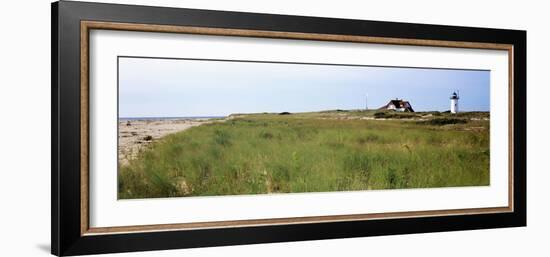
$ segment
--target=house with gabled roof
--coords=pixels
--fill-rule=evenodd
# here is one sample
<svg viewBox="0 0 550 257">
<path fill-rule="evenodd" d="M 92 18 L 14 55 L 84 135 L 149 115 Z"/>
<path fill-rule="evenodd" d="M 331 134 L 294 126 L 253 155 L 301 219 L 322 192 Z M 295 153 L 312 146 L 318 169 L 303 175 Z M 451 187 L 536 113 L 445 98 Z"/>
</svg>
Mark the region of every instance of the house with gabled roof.
<svg viewBox="0 0 550 257">
<path fill-rule="evenodd" d="M 391 100 L 385 105 L 379 108 L 379 110 L 392 110 L 402 112 L 414 112 L 414 110 L 409 102 L 402 99 L 398 99 L 396 98 L 395 100 Z"/>
</svg>

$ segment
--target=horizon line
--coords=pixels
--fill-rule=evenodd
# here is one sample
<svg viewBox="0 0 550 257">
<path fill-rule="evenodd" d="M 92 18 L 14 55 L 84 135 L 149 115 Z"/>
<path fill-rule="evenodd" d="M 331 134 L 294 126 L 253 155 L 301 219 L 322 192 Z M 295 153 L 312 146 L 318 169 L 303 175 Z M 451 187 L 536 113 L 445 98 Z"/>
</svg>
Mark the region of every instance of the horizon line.
<svg viewBox="0 0 550 257">
<path fill-rule="evenodd" d="M 264 114 L 278 114 L 287 112 L 291 114 L 311 113 L 322 112 L 327 112 L 350 111 L 385 111 L 379 108 L 373 109 L 332 109 L 316 111 L 309 111 L 291 112 L 287 111 L 275 112 L 249 112 L 233 113 L 226 115 L 193 115 L 171 116 L 125 116 L 123 117 L 118 115 L 118 119 L 126 119 L 145 118 L 143 119 L 163 118 L 167 119 L 168 118 L 223 118 L 228 117 L 234 115 L 241 115 Z M 442 113 L 446 112 L 450 112 L 450 110 L 441 111 L 435 110 L 431 110 L 429 111 L 414 111 L 414 113 L 433 112 L 438 112 Z M 490 112 L 490 110 L 486 111 L 482 110 L 473 110 L 469 111 L 459 111 L 460 113 L 477 112 Z M 387 111 L 392 111 L 391 109 Z"/>
</svg>

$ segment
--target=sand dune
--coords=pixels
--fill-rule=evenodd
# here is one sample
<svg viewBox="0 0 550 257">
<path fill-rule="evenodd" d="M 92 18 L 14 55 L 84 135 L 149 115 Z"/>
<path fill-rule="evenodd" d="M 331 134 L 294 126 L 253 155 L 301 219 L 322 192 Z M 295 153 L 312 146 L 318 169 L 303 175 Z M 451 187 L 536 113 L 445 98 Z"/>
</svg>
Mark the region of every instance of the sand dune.
<svg viewBox="0 0 550 257">
<path fill-rule="evenodd" d="M 158 120 L 119 120 L 118 149 L 118 155 L 119 165 L 126 165 L 131 160 L 136 158 L 140 150 L 146 147 L 153 142 L 167 135 L 185 130 L 197 126 L 208 123 L 223 121 L 218 119 L 215 120 L 211 119 L 160 119 Z"/>
</svg>

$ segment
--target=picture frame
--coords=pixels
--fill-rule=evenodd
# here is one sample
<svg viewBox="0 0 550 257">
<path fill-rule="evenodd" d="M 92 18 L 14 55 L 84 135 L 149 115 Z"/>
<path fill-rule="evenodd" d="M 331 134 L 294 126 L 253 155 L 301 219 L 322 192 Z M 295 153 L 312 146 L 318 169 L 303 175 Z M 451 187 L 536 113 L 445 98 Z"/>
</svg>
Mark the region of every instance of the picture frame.
<svg viewBox="0 0 550 257">
<path fill-rule="evenodd" d="M 526 226 L 526 31 L 373 21 L 216 11 L 173 8 L 61 1 L 52 4 L 52 176 L 52 228 L 51 235 L 52 255 L 74 255 L 154 250 L 326 239 L 419 233 Z M 90 142 L 94 128 L 90 123 L 90 109 L 94 103 L 90 97 L 91 77 L 90 34 L 91 30 L 106 30 L 116 32 L 132 32 L 234 37 L 250 39 L 297 40 L 306 46 L 312 42 L 337 42 L 394 46 L 432 47 L 456 49 L 480 49 L 507 51 L 507 104 L 507 158 L 508 164 L 506 189 L 507 206 L 390 212 L 328 215 L 294 216 L 264 219 L 220 220 L 193 222 L 161 222 L 148 224 L 101 227 L 90 226 L 91 215 Z"/>
</svg>

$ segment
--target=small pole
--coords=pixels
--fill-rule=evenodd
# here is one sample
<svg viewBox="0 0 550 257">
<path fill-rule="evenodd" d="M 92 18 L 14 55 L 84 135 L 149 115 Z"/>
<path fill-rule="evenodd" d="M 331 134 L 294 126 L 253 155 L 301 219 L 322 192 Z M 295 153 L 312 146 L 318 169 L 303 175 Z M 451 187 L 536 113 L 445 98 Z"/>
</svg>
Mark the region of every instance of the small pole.
<svg viewBox="0 0 550 257">
<path fill-rule="evenodd" d="M 365 110 L 368 110 L 368 94 L 366 94 L 365 101 Z"/>
</svg>

